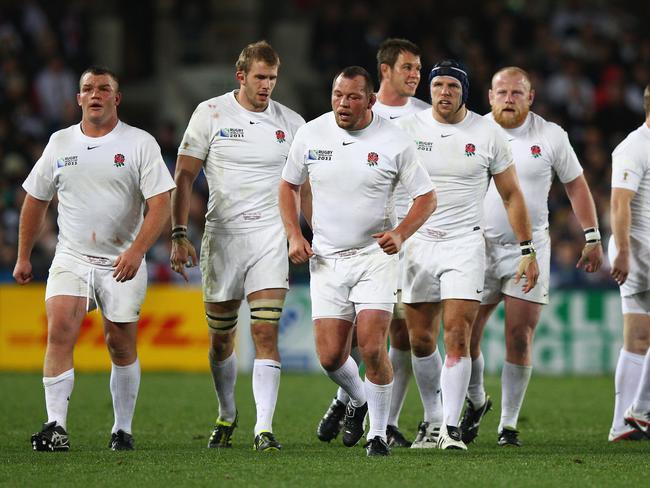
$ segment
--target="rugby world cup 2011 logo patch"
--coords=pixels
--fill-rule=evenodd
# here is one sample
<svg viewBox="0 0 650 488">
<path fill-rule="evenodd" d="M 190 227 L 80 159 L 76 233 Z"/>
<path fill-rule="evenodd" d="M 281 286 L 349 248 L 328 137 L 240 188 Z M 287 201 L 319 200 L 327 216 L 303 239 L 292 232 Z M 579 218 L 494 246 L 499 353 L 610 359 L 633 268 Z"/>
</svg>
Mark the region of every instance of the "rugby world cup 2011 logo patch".
<svg viewBox="0 0 650 488">
<path fill-rule="evenodd" d="M 286 142 L 286 137 L 284 131 L 280 130 L 276 130 L 275 134 L 276 138 L 276 140 L 278 143 L 282 143 Z"/>
<path fill-rule="evenodd" d="M 467 157 L 474 156 L 476 151 L 475 145 L 471 143 L 467 143 L 465 147 L 465 154 Z"/>
<path fill-rule="evenodd" d="M 532 145 L 530 149 L 531 150 L 531 154 L 533 158 L 537 158 L 541 157 L 541 150 L 540 146 L 536 145 Z"/>
<path fill-rule="evenodd" d="M 379 160 L 379 156 L 378 154 L 374 152 L 370 152 L 369 154 L 368 152 L 367 162 L 368 166 L 372 167 L 377 165 Z"/>
<path fill-rule="evenodd" d="M 125 156 L 122 154 L 119 153 L 114 156 L 114 166 L 119 167 L 123 167 L 125 163 Z"/>
<path fill-rule="evenodd" d="M 221 128 L 218 133 L 220 137 L 227 138 L 243 138 L 244 136 L 244 130 L 241 128 Z"/>
</svg>

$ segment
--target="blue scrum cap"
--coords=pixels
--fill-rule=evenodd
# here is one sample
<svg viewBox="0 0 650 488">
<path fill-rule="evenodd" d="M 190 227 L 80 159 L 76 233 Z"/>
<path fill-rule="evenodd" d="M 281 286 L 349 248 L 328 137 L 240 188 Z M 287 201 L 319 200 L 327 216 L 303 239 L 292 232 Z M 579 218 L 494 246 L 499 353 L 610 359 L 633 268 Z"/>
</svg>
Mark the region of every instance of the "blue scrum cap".
<svg viewBox="0 0 650 488">
<path fill-rule="evenodd" d="M 430 86 L 433 79 L 438 76 L 447 76 L 455 78 L 460 82 L 462 89 L 462 105 L 464 105 L 468 99 L 469 89 L 469 79 L 464 67 L 458 62 L 452 59 L 448 59 L 436 63 L 429 74 L 428 82 Z"/>
</svg>

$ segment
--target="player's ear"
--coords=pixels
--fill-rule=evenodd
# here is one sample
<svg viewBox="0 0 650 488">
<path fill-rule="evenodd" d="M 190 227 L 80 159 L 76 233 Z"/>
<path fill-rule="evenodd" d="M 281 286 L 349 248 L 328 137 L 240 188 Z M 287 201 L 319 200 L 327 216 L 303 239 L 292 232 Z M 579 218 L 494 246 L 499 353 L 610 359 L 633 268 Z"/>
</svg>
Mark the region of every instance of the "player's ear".
<svg viewBox="0 0 650 488">
<path fill-rule="evenodd" d="M 244 71 L 237 71 L 235 76 L 238 82 L 243 85 L 244 83 L 245 85 L 245 80 L 246 76 Z"/>
<path fill-rule="evenodd" d="M 115 95 L 115 105 L 118 106 L 120 105 L 122 96 L 121 92 L 117 92 Z"/>
<path fill-rule="evenodd" d="M 533 89 L 531 89 L 529 95 L 529 106 L 532 105 L 533 102 L 535 97 L 535 90 Z"/>
<path fill-rule="evenodd" d="M 375 93 L 371 93 L 369 99 L 368 109 L 371 109 L 372 107 L 376 102 L 377 98 Z"/>
</svg>

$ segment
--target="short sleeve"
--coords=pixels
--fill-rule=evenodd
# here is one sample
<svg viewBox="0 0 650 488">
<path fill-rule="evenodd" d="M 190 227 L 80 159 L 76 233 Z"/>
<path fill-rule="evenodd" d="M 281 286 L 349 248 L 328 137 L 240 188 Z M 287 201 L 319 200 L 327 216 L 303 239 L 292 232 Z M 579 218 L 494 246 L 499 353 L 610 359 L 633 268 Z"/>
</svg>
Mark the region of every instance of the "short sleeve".
<svg viewBox="0 0 650 488">
<path fill-rule="evenodd" d="M 305 163 L 306 155 L 306 150 L 301 135 L 303 132 L 302 128 L 297 131 L 294 141 L 291 146 L 287 160 L 282 172 L 282 179 L 294 185 L 301 185 L 306 181 L 308 174 L 307 167 Z"/>
<path fill-rule="evenodd" d="M 567 132 L 557 127 L 558 133 L 556 136 L 557 143 L 553 160 L 553 168 L 559 179 L 564 184 L 574 180 L 584 172 L 570 143 Z"/>
<path fill-rule="evenodd" d="M 58 164 L 62 165 L 66 164 L 63 157 L 60 161 L 55 160 L 51 147 L 52 143 L 52 139 L 50 139 L 41 156 L 32 169 L 22 186 L 28 194 L 39 200 L 46 201 L 51 201 L 56 192 L 56 186 L 54 174 L 56 168 Z"/>
<path fill-rule="evenodd" d="M 414 143 L 409 142 L 403 151 L 398 155 L 398 179 L 410 196 L 413 198 L 435 190 L 427 171 L 417 158 L 417 151 Z"/>
<path fill-rule="evenodd" d="M 173 179 L 162 157 L 160 147 L 153 137 L 147 134 L 143 141 L 140 151 L 141 162 L 140 183 L 140 189 L 144 198 L 147 199 L 151 197 L 175 188 Z"/>
<path fill-rule="evenodd" d="M 203 102 L 197 106 L 191 117 L 185 132 L 178 151 L 178 155 L 184 155 L 194 157 L 204 161 L 209 151 L 211 139 L 210 126 L 211 116 L 216 109 Z"/>
<path fill-rule="evenodd" d="M 491 145 L 492 149 L 492 153 L 490 157 L 489 170 L 491 175 L 495 175 L 501 173 L 514 164 L 513 157 L 510 145 L 503 135 L 496 130 L 493 130 L 492 135 L 493 140 Z"/>
<path fill-rule="evenodd" d="M 637 192 L 641 181 L 647 170 L 644 160 L 639 154 L 632 150 L 634 146 L 627 144 L 622 148 L 617 148 L 612 155 L 612 188 L 622 188 Z"/>
</svg>

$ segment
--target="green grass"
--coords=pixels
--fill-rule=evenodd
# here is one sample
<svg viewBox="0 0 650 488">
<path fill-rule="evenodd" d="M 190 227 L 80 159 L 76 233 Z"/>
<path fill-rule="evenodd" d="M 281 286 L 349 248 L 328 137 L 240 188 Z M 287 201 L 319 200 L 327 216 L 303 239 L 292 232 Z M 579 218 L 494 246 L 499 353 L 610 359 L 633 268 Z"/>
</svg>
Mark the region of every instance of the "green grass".
<svg viewBox="0 0 650 488">
<path fill-rule="evenodd" d="M 231 450 L 208 450 L 205 445 L 216 414 L 216 400 L 208 374 L 144 373 L 134 424 L 137 451 L 131 452 L 112 452 L 107 449 L 112 413 L 107 374 L 78 374 L 69 412 L 68 428 L 73 449 L 67 453 L 32 452 L 28 439 L 44 419 L 44 403 L 40 375 L 0 373 L 0 486 L 140 486 L 149 485 L 204 486 L 355 486 L 373 488 L 380 486 L 474 487 L 493 486 L 642 486 L 647 482 L 650 442 L 608 444 L 606 440 L 613 402 L 613 379 L 604 377 L 558 378 L 533 377 L 519 424 L 524 448 L 504 450 L 496 445 L 500 389 L 496 378 L 488 378 L 487 389 L 495 401 L 495 409 L 486 417 L 479 436 L 468 452 L 450 452 L 394 449 L 390 458 L 368 459 L 362 447 L 346 448 L 338 441 L 325 445 L 315 438 L 315 427 L 334 394 L 334 387 L 325 376 L 284 374 L 273 428 L 284 447 L 280 453 L 257 453 L 252 451 L 252 431 L 254 424 L 254 408 L 249 375 L 238 378 L 237 396 L 240 420 Z M 400 424 L 411 439 L 422 414 L 416 387 L 412 383 Z"/>
</svg>

